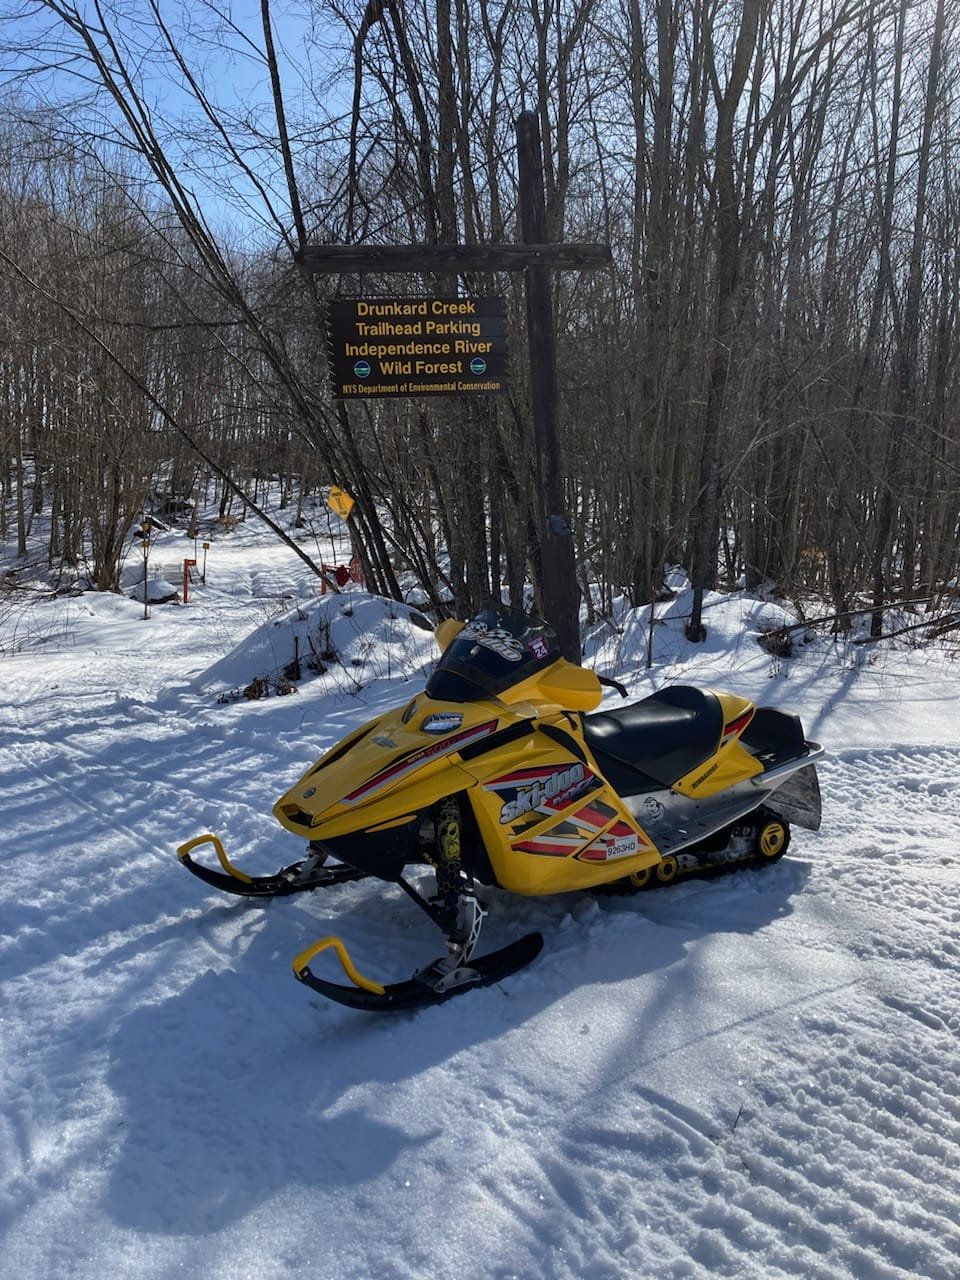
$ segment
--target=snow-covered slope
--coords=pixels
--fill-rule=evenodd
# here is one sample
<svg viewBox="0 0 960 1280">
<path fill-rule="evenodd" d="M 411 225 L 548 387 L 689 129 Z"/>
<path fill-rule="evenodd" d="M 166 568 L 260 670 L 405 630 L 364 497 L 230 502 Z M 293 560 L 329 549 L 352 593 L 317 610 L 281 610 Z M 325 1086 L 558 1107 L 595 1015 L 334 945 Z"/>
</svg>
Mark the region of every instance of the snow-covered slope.
<svg viewBox="0 0 960 1280">
<path fill-rule="evenodd" d="M 340 933 L 371 977 L 403 978 L 437 949 L 429 923 L 399 894 L 370 881 L 260 907 L 218 897 L 177 867 L 175 845 L 205 829 L 219 832 L 237 864 L 268 872 L 301 852 L 269 815 L 273 801 L 323 747 L 422 683 L 432 641 L 407 615 L 362 593 L 316 600 L 314 583 L 291 554 L 245 529 L 213 546 L 206 580 L 186 606 L 155 607 L 90 595 L 6 613 L 0 691 L 0 1275 L 5 1280 L 328 1277 L 332 1280 L 674 1280 L 703 1277 L 955 1280 L 960 1271 L 960 680 L 949 653 L 837 646 L 814 640 L 792 662 L 770 659 L 750 634 L 771 623 L 770 608 L 744 599 L 711 602 L 708 646 L 695 650 L 681 638 L 682 599 L 660 609 L 653 670 L 645 670 L 646 619 L 628 614 L 591 640 L 590 657 L 641 695 L 663 682 L 698 681 L 801 711 L 808 735 L 825 743 L 823 832 L 798 832 L 783 863 L 629 899 L 556 898 L 527 901 L 492 893 L 487 946 L 539 928 L 548 941 L 540 960 L 505 983 L 422 1013 L 377 1019 L 326 1004 L 292 979 L 289 959 L 323 933 Z M 217 699 L 290 663 L 295 627 L 326 635 L 340 655 L 285 697 Z"/>
</svg>

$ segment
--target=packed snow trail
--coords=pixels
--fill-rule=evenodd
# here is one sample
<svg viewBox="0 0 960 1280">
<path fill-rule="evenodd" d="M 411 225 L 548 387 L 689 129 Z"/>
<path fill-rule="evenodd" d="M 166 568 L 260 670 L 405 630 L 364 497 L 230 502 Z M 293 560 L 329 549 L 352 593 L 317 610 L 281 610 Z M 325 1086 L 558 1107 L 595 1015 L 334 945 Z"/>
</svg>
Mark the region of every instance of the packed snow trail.
<svg viewBox="0 0 960 1280">
<path fill-rule="evenodd" d="M 739 602 L 711 613 L 712 652 L 655 670 L 653 676 L 732 688 L 800 711 L 810 735 L 825 740 L 823 832 L 797 832 L 782 863 L 629 898 L 518 899 L 489 890 L 488 947 L 535 928 L 547 938 L 541 959 L 505 983 L 420 1014 L 375 1019 L 316 1000 L 290 974 L 292 955 L 324 933 L 339 933 L 371 977 L 402 978 L 436 952 L 436 932 L 400 893 L 370 880 L 261 907 L 215 895 L 176 865 L 175 845 L 201 830 L 218 830 L 238 864 L 268 872 L 302 852 L 269 815 L 274 799 L 324 745 L 409 694 L 420 652 L 412 630 L 410 666 L 349 696 L 332 672 L 290 697 L 220 705 L 199 676 L 242 637 L 242 603 L 221 550 L 218 588 L 139 625 L 135 605 L 95 599 L 67 645 L 23 651 L 7 662 L 0 698 L 0 806 L 5 840 L 0 895 L 0 1277 L 4 1280 L 165 1280 L 179 1273 L 225 1280 L 307 1277 L 334 1280 L 673 1280 L 731 1276 L 743 1280 L 954 1280 L 960 1272 L 960 982 L 960 726 L 953 664 L 908 651 L 864 669 L 814 648 L 778 679 L 740 637 Z M 248 564 L 238 556 L 235 581 L 252 591 Z"/>
</svg>

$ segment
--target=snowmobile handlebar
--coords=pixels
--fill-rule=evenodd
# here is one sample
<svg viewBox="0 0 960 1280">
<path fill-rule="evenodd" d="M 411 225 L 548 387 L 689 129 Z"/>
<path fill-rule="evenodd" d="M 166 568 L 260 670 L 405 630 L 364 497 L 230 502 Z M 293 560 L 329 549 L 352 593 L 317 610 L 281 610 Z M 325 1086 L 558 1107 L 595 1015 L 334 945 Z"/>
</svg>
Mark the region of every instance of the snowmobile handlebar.
<svg viewBox="0 0 960 1280">
<path fill-rule="evenodd" d="M 608 686 L 616 689 L 622 698 L 626 698 L 629 696 L 625 686 L 613 678 L 601 676 L 597 673 L 597 679 L 602 686 Z"/>
</svg>

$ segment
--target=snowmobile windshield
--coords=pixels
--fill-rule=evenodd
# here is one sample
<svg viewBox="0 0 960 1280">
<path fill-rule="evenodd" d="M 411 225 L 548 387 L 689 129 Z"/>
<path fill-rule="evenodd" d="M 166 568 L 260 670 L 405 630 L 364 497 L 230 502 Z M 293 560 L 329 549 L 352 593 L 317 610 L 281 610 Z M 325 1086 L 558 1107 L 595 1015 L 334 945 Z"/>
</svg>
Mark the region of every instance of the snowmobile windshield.
<svg viewBox="0 0 960 1280">
<path fill-rule="evenodd" d="M 561 656 L 557 635 L 547 623 L 518 609 L 492 602 L 483 608 L 460 632 L 444 652 L 426 687 L 427 696 L 441 701 L 467 702 L 498 694 L 551 664 Z"/>
</svg>

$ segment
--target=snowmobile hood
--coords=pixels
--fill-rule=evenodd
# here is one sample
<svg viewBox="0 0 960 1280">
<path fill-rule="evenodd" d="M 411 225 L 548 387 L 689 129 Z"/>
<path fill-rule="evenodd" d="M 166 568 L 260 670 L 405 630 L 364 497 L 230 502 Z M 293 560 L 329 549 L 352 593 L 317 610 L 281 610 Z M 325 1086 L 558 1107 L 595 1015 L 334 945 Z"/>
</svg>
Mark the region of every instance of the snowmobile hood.
<svg viewBox="0 0 960 1280">
<path fill-rule="evenodd" d="M 274 806 L 274 815 L 285 828 L 310 839 L 321 822 L 329 839 L 358 830 L 407 821 L 443 796 L 474 786 L 477 776 L 461 767 L 463 761 L 502 740 L 501 733 L 563 712 L 590 711 L 601 702 L 602 692 L 596 673 L 567 662 L 559 653 L 554 632 L 544 623 L 505 606 L 490 605 L 459 631 L 446 648 L 424 691 L 405 706 L 368 723 L 324 754 Z"/>
<path fill-rule="evenodd" d="M 307 838 L 322 821 L 325 834 L 331 838 L 364 827 L 408 817 L 445 795 L 472 785 L 474 778 L 458 767 L 463 753 L 480 748 L 508 722 L 523 718 L 488 703 L 452 706 L 421 695 L 399 709 L 373 720 L 325 753 L 274 806 L 274 814 L 284 827 Z"/>
</svg>

